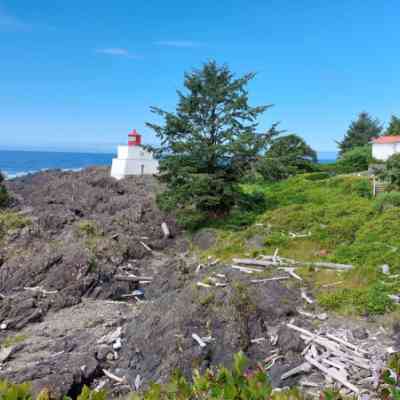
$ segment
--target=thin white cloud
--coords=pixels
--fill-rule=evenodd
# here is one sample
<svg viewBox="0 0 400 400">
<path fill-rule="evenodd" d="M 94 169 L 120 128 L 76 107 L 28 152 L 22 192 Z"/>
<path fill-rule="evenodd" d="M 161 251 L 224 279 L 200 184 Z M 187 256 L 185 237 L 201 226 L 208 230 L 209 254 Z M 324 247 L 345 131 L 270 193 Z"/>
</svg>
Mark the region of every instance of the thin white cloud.
<svg viewBox="0 0 400 400">
<path fill-rule="evenodd" d="M 198 47 L 202 45 L 202 43 L 186 40 L 168 40 L 166 41 L 159 41 L 155 42 L 155 44 L 163 46 L 181 48 L 189 48 Z"/>
<path fill-rule="evenodd" d="M 32 27 L 28 24 L 27 24 L 18 18 L 10 14 L 0 5 L 0 30 L 4 31 L 29 31 Z"/>
<path fill-rule="evenodd" d="M 135 59 L 141 59 L 141 57 L 137 55 L 131 53 L 128 49 L 122 48 L 102 48 L 96 50 L 96 53 L 111 56 L 123 57 Z"/>
</svg>

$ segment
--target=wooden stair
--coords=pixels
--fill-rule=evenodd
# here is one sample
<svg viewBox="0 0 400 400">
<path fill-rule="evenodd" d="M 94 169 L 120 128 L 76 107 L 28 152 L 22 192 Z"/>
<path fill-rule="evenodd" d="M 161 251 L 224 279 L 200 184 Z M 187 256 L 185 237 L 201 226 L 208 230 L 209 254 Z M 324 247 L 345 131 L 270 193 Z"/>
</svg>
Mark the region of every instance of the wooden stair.
<svg viewBox="0 0 400 400">
<path fill-rule="evenodd" d="M 373 187 L 373 196 L 376 196 L 380 194 L 385 192 L 387 187 L 387 183 L 385 182 L 379 181 L 375 179 L 374 178 Z"/>
</svg>

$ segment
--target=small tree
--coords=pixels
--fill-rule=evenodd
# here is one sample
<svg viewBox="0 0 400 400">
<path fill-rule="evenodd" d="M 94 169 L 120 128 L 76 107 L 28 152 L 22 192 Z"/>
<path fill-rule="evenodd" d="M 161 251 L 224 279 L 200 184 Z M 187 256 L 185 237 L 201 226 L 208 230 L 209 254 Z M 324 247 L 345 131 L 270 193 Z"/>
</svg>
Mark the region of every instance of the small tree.
<svg viewBox="0 0 400 400">
<path fill-rule="evenodd" d="M 278 134 L 275 124 L 268 132 L 261 134 L 256 133 L 258 116 L 267 110 L 268 106 L 250 106 L 248 100 L 247 84 L 255 75 L 251 73 L 236 79 L 227 66 L 219 66 L 213 61 L 205 64 L 202 69 L 185 74 L 184 85 L 186 89 L 185 93 L 178 91 L 178 104 L 175 113 L 153 107 L 151 111 L 165 120 L 163 125 L 148 123 L 161 141 L 161 147 L 157 155 L 160 159 L 160 179 L 166 183 L 166 190 L 159 198 L 159 202 L 162 207 L 176 211 L 184 223 L 200 222 L 207 218 L 226 215 L 235 204 L 240 192 L 238 182 L 272 137 Z"/>
<path fill-rule="evenodd" d="M 348 151 L 355 147 L 358 147 L 366 145 L 370 142 L 372 138 L 379 136 L 381 133 L 383 128 L 381 124 L 378 119 L 372 117 L 366 112 L 361 112 L 356 120 L 351 123 L 348 129 L 344 138 L 341 142 L 337 142 L 340 150 L 340 154 L 343 154 Z"/>
<path fill-rule="evenodd" d="M 314 170 L 314 165 L 317 161 L 317 154 L 302 138 L 294 134 L 291 134 L 274 139 L 264 158 L 259 161 L 258 169 L 261 174 L 266 180 L 273 181 L 285 179 L 300 172 L 308 172 Z"/>
<path fill-rule="evenodd" d="M 390 120 L 389 125 L 385 131 L 385 135 L 393 136 L 398 135 L 400 135 L 400 118 L 399 118 L 394 115 L 392 115 Z"/>
<path fill-rule="evenodd" d="M 4 176 L 0 171 L 0 207 L 2 207 L 6 206 L 9 200 L 8 194 L 6 189 L 4 185 Z"/>
<path fill-rule="evenodd" d="M 372 150 L 370 145 L 360 147 L 356 147 L 344 153 L 340 158 L 337 163 L 337 169 L 339 173 L 347 173 L 358 172 L 368 170 L 369 165 L 373 159 L 372 158 Z"/>
</svg>

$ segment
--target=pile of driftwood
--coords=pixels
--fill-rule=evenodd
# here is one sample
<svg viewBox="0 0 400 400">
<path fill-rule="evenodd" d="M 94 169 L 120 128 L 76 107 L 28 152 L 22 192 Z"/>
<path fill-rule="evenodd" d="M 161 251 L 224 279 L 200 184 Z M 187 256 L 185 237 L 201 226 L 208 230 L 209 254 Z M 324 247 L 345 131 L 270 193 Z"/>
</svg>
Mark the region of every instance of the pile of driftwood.
<svg viewBox="0 0 400 400">
<path fill-rule="evenodd" d="M 327 381 L 342 389 L 347 394 L 354 394 L 358 395 L 371 392 L 378 387 L 381 373 L 385 365 L 384 361 L 385 355 L 381 352 L 377 355 L 369 348 L 367 349 L 362 346 L 357 346 L 351 343 L 345 338 L 334 335 L 329 333 L 321 334 L 314 333 L 288 322 L 287 327 L 299 333 L 306 346 L 303 352 L 304 362 L 295 368 L 288 371 L 281 376 L 282 381 L 294 375 L 308 373 L 316 369 L 325 376 Z M 301 385 L 315 387 L 319 385 L 311 381 L 303 380 Z"/>
<path fill-rule="evenodd" d="M 258 258 L 233 258 L 232 269 L 248 274 L 254 274 L 263 272 L 268 268 L 273 268 L 284 273 L 282 274 L 267 278 L 262 278 L 252 279 L 251 283 L 256 284 L 261 283 L 265 283 L 269 281 L 278 281 L 293 278 L 299 281 L 304 281 L 296 272 L 297 267 L 309 266 L 317 269 L 322 268 L 340 271 L 345 271 L 351 269 L 353 265 L 345 264 L 340 264 L 328 262 L 305 262 L 282 257 L 278 256 L 278 248 L 273 255 L 265 255 Z M 208 278 L 207 282 L 197 282 L 197 286 L 206 288 L 210 288 L 214 286 L 219 287 L 225 287 L 227 284 L 226 276 L 222 274 L 213 273 L 214 276 Z M 199 273 L 201 269 L 217 264 L 219 260 L 212 261 L 210 258 L 206 264 L 199 264 L 195 272 Z M 309 297 L 305 289 L 301 289 L 301 297 L 309 304 L 313 304 L 314 300 Z"/>
<path fill-rule="evenodd" d="M 235 264 L 255 266 L 264 267 L 271 267 L 294 268 L 299 267 L 308 266 L 316 268 L 323 268 L 328 269 L 339 270 L 343 271 L 352 269 L 354 267 L 349 264 L 341 264 L 329 262 L 308 262 L 300 261 L 278 256 L 278 251 L 277 249 L 273 255 L 269 255 L 261 256 L 260 259 L 252 259 L 248 258 L 244 259 L 238 258 L 234 258 L 233 261 Z"/>
</svg>

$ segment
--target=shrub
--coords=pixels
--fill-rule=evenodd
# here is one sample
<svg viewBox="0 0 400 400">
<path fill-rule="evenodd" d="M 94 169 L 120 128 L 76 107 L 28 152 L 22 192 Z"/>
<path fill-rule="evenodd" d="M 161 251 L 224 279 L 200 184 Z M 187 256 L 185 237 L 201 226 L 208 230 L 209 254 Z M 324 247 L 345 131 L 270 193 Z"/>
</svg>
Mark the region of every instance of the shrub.
<svg viewBox="0 0 400 400">
<path fill-rule="evenodd" d="M 214 371 L 209 369 L 203 374 L 195 370 L 193 376 L 193 384 L 190 384 L 179 372 L 175 373 L 170 383 L 164 385 L 154 384 L 144 394 L 137 394 L 133 396 L 132 400 L 149 400 L 208 399 L 210 400 L 215 399 L 238 400 L 242 399 L 263 400 L 270 398 L 272 392 L 272 388 L 263 369 L 259 368 L 253 371 L 247 371 L 247 360 L 243 353 L 239 353 L 234 356 L 234 365 L 232 369 L 221 367 Z"/>
<path fill-rule="evenodd" d="M 337 163 L 337 169 L 339 173 L 347 173 L 358 172 L 368 170 L 369 163 L 372 161 L 372 153 L 371 146 L 367 145 L 369 146 L 356 147 L 344 153 L 340 158 Z"/>
<path fill-rule="evenodd" d="M 400 192 L 396 191 L 392 191 L 394 192 L 390 192 L 379 194 L 375 201 L 375 205 L 374 206 L 377 211 L 381 212 L 386 210 L 390 208 L 399 207 L 400 207 Z"/>
<path fill-rule="evenodd" d="M 329 178 L 332 176 L 327 172 L 316 172 L 312 173 L 304 174 L 304 178 L 307 180 L 313 181 L 324 180 Z"/>
<path fill-rule="evenodd" d="M 91 220 L 83 220 L 77 223 L 77 231 L 78 235 L 82 235 L 88 237 L 92 237 L 99 236 L 101 232 L 99 227 L 95 221 Z"/>
<path fill-rule="evenodd" d="M 377 175 L 382 179 L 388 181 L 391 186 L 395 188 L 400 189 L 400 155 L 398 152 L 397 154 L 393 154 L 387 161 L 384 170 L 380 173 Z"/>
<path fill-rule="evenodd" d="M 31 224 L 31 220 L 30 219 L 15 212 L 3 211 L 2 213 L 0 210 L 0 238 L 6 234 L 10 231 L 23 228 Z"/>
</svg>

